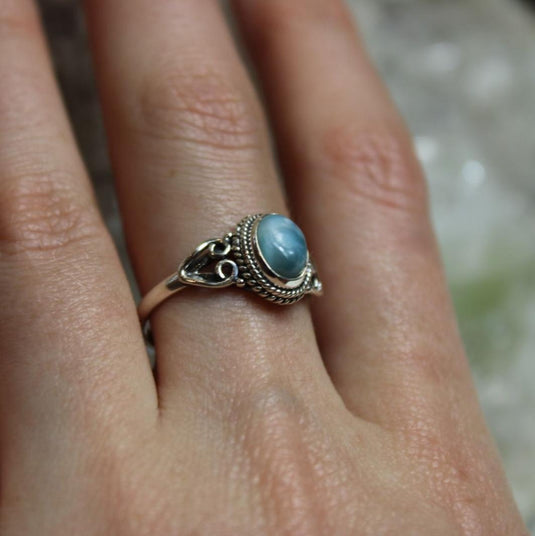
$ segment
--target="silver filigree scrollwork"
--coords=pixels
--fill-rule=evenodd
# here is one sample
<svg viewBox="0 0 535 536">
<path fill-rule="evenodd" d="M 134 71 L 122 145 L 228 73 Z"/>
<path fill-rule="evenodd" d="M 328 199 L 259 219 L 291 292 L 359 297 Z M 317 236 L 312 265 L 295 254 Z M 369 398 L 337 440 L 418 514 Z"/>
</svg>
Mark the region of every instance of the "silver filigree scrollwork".
<svg viewBox="0 0 535 536">
<path fill-rule="evenodd" d="M 231 250 L 231 235 L 227 235 L 222 239 L 213 239 L 200 244 L 196 249 L 180 266 L 176 275 L 168 281 L 167 287 L 172 290 L 178 286 L 189 285 L 212 288 L 221 288 L 230 286 L 236 283 L 238 278 L 239 270 L 236 262 L 229 257 Z"/>
</svg>

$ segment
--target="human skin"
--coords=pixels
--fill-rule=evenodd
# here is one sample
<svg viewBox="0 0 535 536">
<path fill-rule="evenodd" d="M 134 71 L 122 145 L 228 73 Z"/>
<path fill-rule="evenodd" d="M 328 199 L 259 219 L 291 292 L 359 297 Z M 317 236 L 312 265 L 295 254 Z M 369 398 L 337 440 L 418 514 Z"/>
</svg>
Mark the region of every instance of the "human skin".
<svg viewBox="0 0 535 536">
<path fill-rule="evenodd" d="M 246 213 L 290 212 L 305 232 L 325 287 L 325 296 L 288 307 L 276 307 L 238 289 L 212 290 L 188 289 L 161 305 L 151 317 L 157 356 L 157 374 L 150 370 L 131 292 L 111 240 L 99 214 L 56 87 L 35 8 L 29 0 L 0 0 L 0 501 L 1 536 L 339 535 L 526 536 L 497 454 L 483 420 L 458 332 L 429 216 L 425 183 L 403 124 L 369 62 L 345 7 L 337 0 L 236 0 L 231 4 L 261 82 L 266 107 L 261 105 L 215 0 L 89 0 L 85 3 L 119 199 L 132 262 L 143 294 L 167 275 L 200 241 L 227 233 Z M 278 164 L 269 138 L 266 116 L 276 139 Z"/>
</svg>

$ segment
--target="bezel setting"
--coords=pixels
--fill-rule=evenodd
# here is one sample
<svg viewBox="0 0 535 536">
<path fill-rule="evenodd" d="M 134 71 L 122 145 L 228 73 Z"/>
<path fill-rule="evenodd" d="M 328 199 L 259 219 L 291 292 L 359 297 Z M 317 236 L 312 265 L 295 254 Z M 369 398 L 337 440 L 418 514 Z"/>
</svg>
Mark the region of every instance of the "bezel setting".
<svg viewBox="0 0 535 536">
<path fill-rule="evenodd" d="M 232 253 L 239 270 L 238 278 L 235 282 L 237 286 L 248 288 L 262 297 L 276 304 L 285 305 L 294 303 L 302 299 L 306 293 L 322 294 L 322 286 L 317 276 L 316 270 L 310 259 L 308 251 L 306 264 L 303 270 L 296 278 L 290 279 L 283 278 L 274 271 L 264 257 L 258 244 L 257 233 L 258 225 L 263 218 L 270 214 L 257 214 L 248 216 L 241 220 L 231 238 Z"/>
</svg>

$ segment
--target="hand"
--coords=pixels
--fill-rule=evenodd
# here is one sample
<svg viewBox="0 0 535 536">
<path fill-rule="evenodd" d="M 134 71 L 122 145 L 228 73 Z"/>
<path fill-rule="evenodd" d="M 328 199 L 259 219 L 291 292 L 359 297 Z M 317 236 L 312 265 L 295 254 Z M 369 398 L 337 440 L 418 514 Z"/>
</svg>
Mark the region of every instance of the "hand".
<svg viewBox="0 0 535 536">
<path fill-rule="evenodd" d="M 215 0 L 87 0 L 86 4 L 118 192 L 132 261 L 143 294 L 169 273 L 200 241 L 226 233 L 246 213 L 291 211 L 306 235 L 325 287 L 325 297 L 279 308 L 237 289 L 205 291 L 191 288 L 164 303 L 151 317 L 157 352 L 157 376 L 151 373 L 130 289 L 96 206 L 55 85 L 31 0 L 0 1 L 0 342 L 1 531 L 3 536 L 141 535 L 426 535 L 526 535 L 482 418 L 456 326 L 428 214 L 425 184 L 407 133 L 363 51 L 346 10 L 338 0 L 236 0 L 232 3 L 262 82 L 288 194 L 283 196 L 261 107 Z"/>
</svg>

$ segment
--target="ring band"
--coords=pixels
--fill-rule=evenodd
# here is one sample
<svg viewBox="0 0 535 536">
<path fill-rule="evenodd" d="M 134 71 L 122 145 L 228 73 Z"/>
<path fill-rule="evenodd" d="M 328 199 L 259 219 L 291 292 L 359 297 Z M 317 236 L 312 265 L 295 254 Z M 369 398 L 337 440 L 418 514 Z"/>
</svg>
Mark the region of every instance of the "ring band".
<svg viewBox="0 0 535 536">
<path fill-rule="evenodd" d="M 145 333 L 147 322 L 154 309 L 171 296 L 189 286 L 212 288 L 225 288 L 233 285 L 252 291 L 270 302 L 281 305 L 293 304 L 303 298 L 306 294 L 322 295 L 322 286 L 310 257 L 303 233 L 291 220 L 277 213 L 249 215 L 241 220 L 233 231 L 218 239 L 212 239 L 200 244 L 186 260 L 181 264 L 176 272 L 153 288 L 141 301 L 138 308 L 138 314 Z"/>
</svg>

